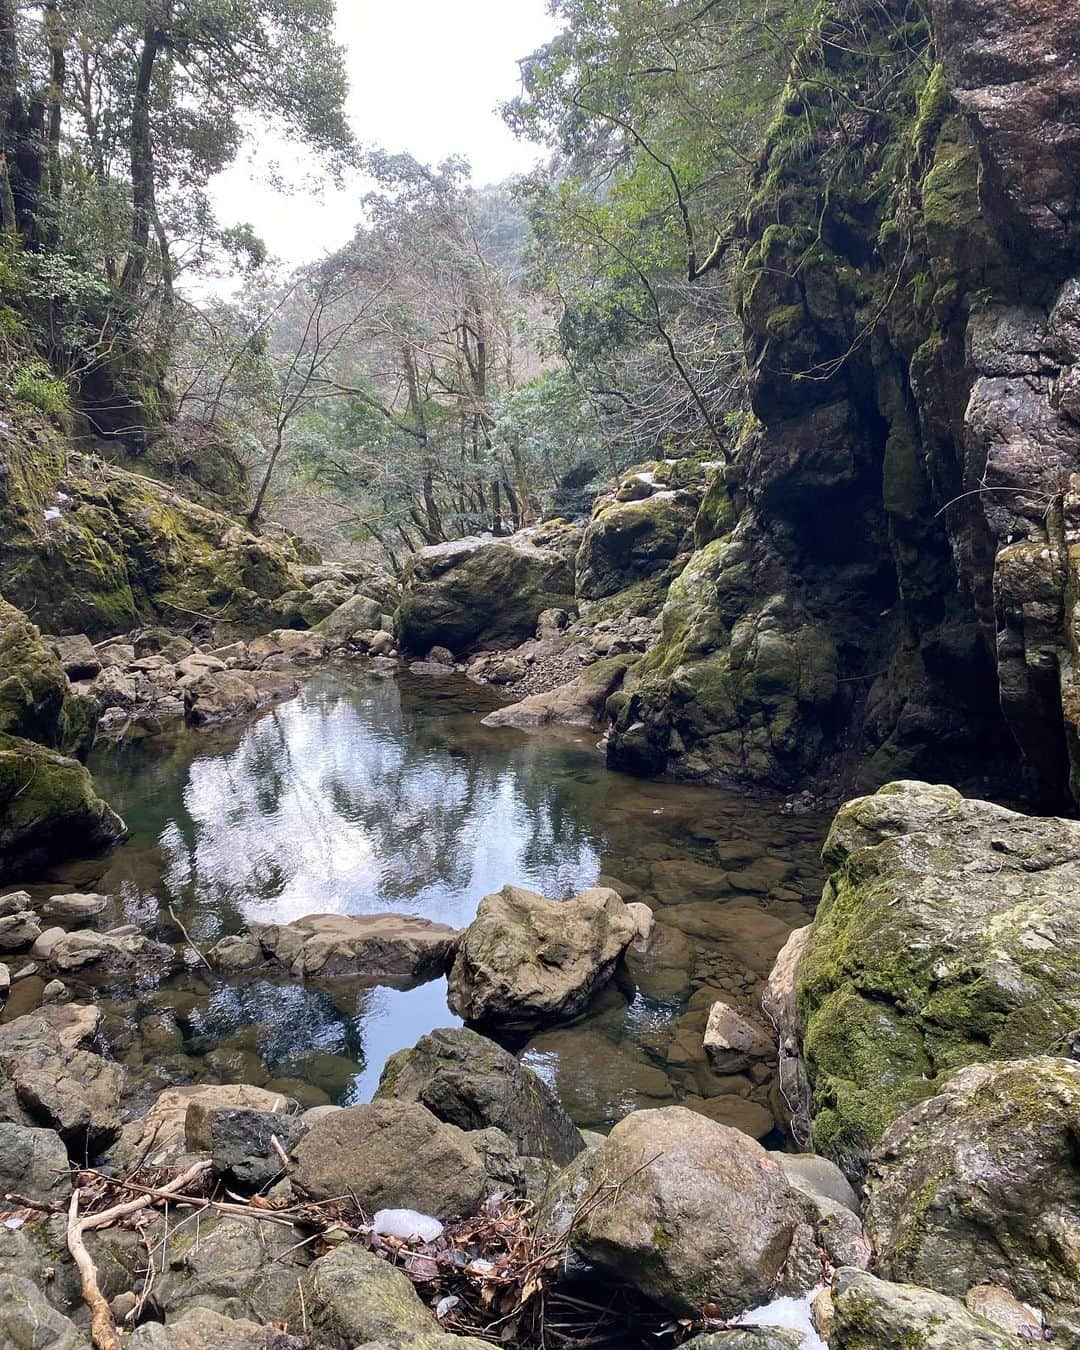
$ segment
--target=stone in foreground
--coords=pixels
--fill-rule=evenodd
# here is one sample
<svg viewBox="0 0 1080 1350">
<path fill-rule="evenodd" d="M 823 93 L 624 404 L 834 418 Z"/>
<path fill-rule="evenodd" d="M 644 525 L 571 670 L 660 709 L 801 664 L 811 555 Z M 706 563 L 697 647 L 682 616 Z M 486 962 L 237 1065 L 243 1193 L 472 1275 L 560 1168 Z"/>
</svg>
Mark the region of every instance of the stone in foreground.
<svg viewBox="0 0 1080 1350">
<path fill-rule="evenodd" d="M 889 1283 L 860 1270 L 845 1268 L 837 1271 L 831 1293 L 833 1320 L 829 1344 L 832 1350 L 1009 1350 L 1016 1350 L 1022 1342 L 976 1317 L 955 1299 L 912 1285 Z"/>
<path fill-rule="evenodd" d="M 1006 1289 L 1019 1301 L 1041 1309 L 1057 1345 L 1080 1346 L 1080 1063 L 1049 1056 L 998 1064 L 971 1066 L 957 1072 L 934 1098 L 910 1110 L 887 1131 L 871 1158 L 866 1194 L 867 1229 L 877 1251 L 877 1270 L 890 1278 L 921 1283 L 958 1298 L 987 1280 Z"/>
<path fill-rule="evenodd" d="M 387 1062 L 375 1097 L 419 1102 L 440 1119 L 466 1130 L 482 1130 L 494 1125 L 512 1140 L 519 1154 L 547 1158 L 563 1166 L 586 1147 L 580 1133 L 545 1082 L 496 1043 L 466 1028 L 438 1029 L 421 1038 L 413 1048 L 396 1052 Z"/>
<path fill-rule="evenodd" d="M 424 1306 L 409 1279 L 399 1270 L 360 1246 L 349 1243 L 316 1260 L 302 1278 L 289 1322 L 293 1325 L 305 1325 L 317 1343 L 349 1349 L 386 1338 L 388 1345 L 412 1345 L 415 1339 L 439 1331 L 433 1317 Z"/>
<path fill-rule="evenodd" d="M 694 1315 L 709 1302 L 725 1317 L 766 1302 L 787 1259 L 801 1216 L 782 1169 L 761 1146 L 743 1134 L 681 1107 L 635 1112 L 618 1123 L 597 1152 L 589 1185 L 590 1193 L 601 1195 L 570 1239 L 574 1253 L 679 1315 Z"/>
<path fill-rule="evenodd" d="M 448 1001 L 452 1010 L 469 1022 L 497 1025 L 502 1030 L 525 1030 L 576 1017 L 609 979 L 620 956 L 636 935 L 637 926 L 617 892 L 607 888 L 592 888 L 560 903 L 514 885 L 482 899 L 475 919 L 462 936 L 449 978 Z"/>
<path fill-rule="evenodd" d="M 813 1093 L 814 1145 L 856 1175 L 881 1134 L 902 1111 L 936 1092 L 948 1073 L 968 1063 L 1059 1052 L 1080 1025 L 1080 822 L 1029 817 L 986 802 L 966 799 L 952 788 L 900 781 L 841 807 L 822 853 L 829 877 L 799 968 L 798 1017 Z"/>
<path fill-rule="evenodd" d="M 423 1105 L 382 1099 L 366 1105 L 334 1111 L 316 1120 L 294 1151 L 293 1185 L 300 1194 L 317 1201 L 352 1195 L 368 1214 L 383 1208 L 410 1208 L 446 1221 L 475 1213 L 484 1194 L 485 1173 L 483 1162 L 460 1128 L 441 1122 Z"/>
</svg>

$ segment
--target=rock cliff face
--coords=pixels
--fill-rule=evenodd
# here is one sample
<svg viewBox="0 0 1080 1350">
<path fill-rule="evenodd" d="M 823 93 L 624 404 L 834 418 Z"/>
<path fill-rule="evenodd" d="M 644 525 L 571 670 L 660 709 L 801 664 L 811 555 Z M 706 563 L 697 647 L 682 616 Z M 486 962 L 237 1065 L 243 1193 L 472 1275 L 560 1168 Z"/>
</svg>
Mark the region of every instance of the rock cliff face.
<svg viewBox="0 0 1080 1350">
<path fill-rule="evenodd" d="M 827 4 L 783 97 L 752 182 L 736 289 L 750 368 L 753 412 L 730 465 L 718 472 L 697 520 L 697 551 L 668 594 L 660 642 L 613 704 L 612 763 L 618 767 L 786 788 L 831 776 L 865 789 L 899 776 L 996 779 L 1016 785 L 1020 764 L 1043 803 L 1080 799 L 1080 691 L 1076 669 L 1080 613 L 1080 10 L 1051 0 L 885 0 L 885 4 Z"/>
</svg>

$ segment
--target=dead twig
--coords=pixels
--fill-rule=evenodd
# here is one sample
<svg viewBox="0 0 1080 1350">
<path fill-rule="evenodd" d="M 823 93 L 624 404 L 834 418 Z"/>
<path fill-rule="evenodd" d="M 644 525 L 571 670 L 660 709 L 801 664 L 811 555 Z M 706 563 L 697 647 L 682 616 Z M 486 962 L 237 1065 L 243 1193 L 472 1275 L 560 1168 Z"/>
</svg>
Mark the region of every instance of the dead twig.
<svg viewBox="0 0 1080 1350">
<path fill-rule="evenodd" d="M 91 1313 L 91 1337 L 96 1350 L 123 1350 L 109 1304 L 100 1290 L 96 1269 L 84 1242 L 86 1232 L 109 1226 L 148 1207 L 153 1203 L 155 1195 L 141 1195 L 98 1212 L 79 1216 L 79 1207 L 84 1187 L 77 1186 L 73 1191 L 68 1210 L 67 1247 L 79 1271 L 83 1298 Z M 170 1197 L 210 1172 L 211 1162 L 203 1161 L 193 1166 L 156 1192 L 157 1196 Z"/>
</svg>

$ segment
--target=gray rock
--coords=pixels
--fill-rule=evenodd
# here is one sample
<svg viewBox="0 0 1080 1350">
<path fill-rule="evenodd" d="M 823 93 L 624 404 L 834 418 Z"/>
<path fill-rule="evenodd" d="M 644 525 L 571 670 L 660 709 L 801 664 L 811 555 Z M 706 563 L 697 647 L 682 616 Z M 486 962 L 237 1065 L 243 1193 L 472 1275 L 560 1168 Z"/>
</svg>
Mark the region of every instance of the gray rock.
<svg viewBox="0 0 1080 1350">
<path fill-rule="evenodd" d="M 859 1209 L 858 1197 L 850 1183 L 841 1170 L 828 1159 L 816 1154 L 802 1154 L 778 1152 L 770 1152 L 770 1156 L 782 1167 L 792 1187 L 814 1196 L 819 1196 L 857 1213 Z"/>
<path fill-rule="evenodd" d="M 545 1083 L 537 1075 L 494 1042 L 466 1028 L 439 1029 L 423 1037 L 415 1046 L 389 1057 L 375 1096 L 421 1103 L 438 1118 L 466 1130 L 480 1130 L 492 1125 L 507 1133 L 519 1154 L 549 1157 L 562 1166 L 585 1147 L 579 1132 Z"/>
<path fill-rule="evenodd" d="M 250 931 L 268 957 L 298 976 L 330 978 L 362 976 L 383 979 L 434 979 L 448 971 L 459 934 L 450 927 L 412 916 L 388 914 L 361 916 L 326 914 L 306 916 L 288 924 L 275 925 L 251 924 Z M 236 947 L 229 948 L 230 960 L 236 956 Z"/>
<path fill-rule="evenodd" d="M 771 1059 L 774 1049 L 772 1040 L 764 1029 L 739 1013 L 725 1001 L 716 1001 L 711 1006 L 703 1040 L 704 1049 L 714 1069 L 720 1074 L 732 1074 L 748 1068 L 752 1062 Z"/>
<path fill-rule="evenodd" d="M 362 595 L 353 595 L 318 623 L 317 631 L 336 641 L 345 641 L 364 630 L 378 629 L 383 608 L 377 601 Z"/>
<path fill-rule="evenodd" d="M 0 916 L 0 953 L 14 953 L 24 951 L 32 946 L 41 934 L 41 924 L 36 914 L 31 911 L 17 911 Z"/>
<path fill-rule="evenodd" d="M 126 1343 L 130 1350 L 295 1350 L 301 1350 L 309 1344 L 307 1340 L 291 1336 L 248 1320 L 225 1317 L 207 1308 L 194 1308 L 166 1326 L 156 1323 L 148 1323 L 138 1328 Z"/>
<path fill-rule="evenodd" d="M 84 920 L 98 915 L 107 907 L 108 897 L 92 893 L 68 893 L 51 896 L 42 908 L 44 914 L 57 920 Z"/>
<path fill-rule="evenodd" d="M 502 1029 L 529 1029 L 576 1016 L 610 977 L 617 961 L 636 934 L 636 925 L 617 893 L 604 887 L 587 890 L 562 903 L 512 885 L 481 900 L 476 918 L 462 936 L 449 978 L 448 1001 L 452 1010 L 470 1022 L 496 1024 Z"/>
<path fill-rule="evenodd" d="M 466 1131 L 468 1142 L 475 1149 L 483 1164 L 485 1175 L 485 1189 L 491 1192 L 500 1191 L 509 1195 L 518 1195 L 524 1192 L 526 1181 L 525 1168 L 513 1140 L 497 1127 L 490 1127 Z"/>
<path fill-rule="evenodd" d="M 7 917 L 33 910 L 33 903 L 29 893 L 22 891 L 13 891 L 0 897 L 0 917 Z"/>
<path fill-rule="evenodd" d="M 92 678 L 101 670 L 101 660 L 93 644 L 85 634 L 45 638 L 46 645 L 50 648 L 59 661 L 69 679 L 73 681 Z"/>
<path fill-rule="evenodd" d="M 311 1336 L 334 1350 L 350 1350 L 373 1340 L 384 1341 L 393 1347 L 415 1344 L 412 1338 L 428 1336 L 439 1331 L 433 1317 L 424 1306 L 407 1276 L 357 1244 L 346 1244 L 315 1261 L 300 1280 L 300 1290 L 290 1303 L 290 1325 L 301 1325 L 301 1309 Z"/>
<path fill-rule="evenodd" d="M 272 1143 L 274 1139 L 286 1154 L 298 1143 L 305 1130 L 298 1117 L 250 1109 L 222 1107 L 212 1111 L 209 1119 L 214 1173 L 231 1189 L 246 1193 L 253 1193 L 273 1184 L 287 1169 Z"/>
<path fill-rule="evenodd" d="M 440 1121 L 422 1105 L 382 1099 L 366 1105 L 337 1111 L 316 1121 L 295 1148 L 292 1181 L 297 1191 L 314 1201 L 352 1194 L 369 1214 L 381 1208 L 412 1208 L 444 1220 L 474 1214 L 483 1196 L 485 1181 L 484 1163 L 462 1130 Z"/>
<path fill-rule="evenodd" d="M 1080 1346 L 1080 1167 L 1075 1143 L 1080 1136 L 1080 1062 L 1043 1057 L 992 1065 L 975 1065 L 958 1071 L 934 1098 L 912 1109 L 893 1124 L 872 1155 L 866 1186 L 865 1218 L 882 1276 L 922 1284 L 961 1299 L 972 1285 L 990 1281 L 1010 1291 L 1015 1298 L 1042 1310 L 1057 1343 Z"/>
<path fill-rule="evenodd" d="M 706 1303 L 714 1303 L 723 1317 L 766 1301 L 788 1256 L 799 1217 L 795 1198 L 780 1167 L 750 1137 L 678 1106 L 634 1113 L 619 1122 L 596 1153 L 589 1191 L 602 1195 L 569 1239 L 577 1255 L 680 1315 L 696 1315 Z"/>
<path fill-rule="evenodd" d="M 213 1113 L 220 1108 L 241 1108 L 278 1114 L 290 1113 L 295 1104 L 282 1094 L 248 1084 L 182 1086 L 163 1090 L 145 1114 L 125 1125 L 120 1138 L 110 1154 L 110 1162 L 118 1168 L 128 1170 L 142 1157 L 155 1166 L 168 1166 L 188 1152 L 209 1153 L 212 1148 L 210 1123 Z"/>
<path fill-rule="evenodd" d="M 1016 1350 L 1017 1340 L 969 1313 L 959 1301 L 921 1287 L 886 1282 L 863 1271 L 844 1268 L 837 1272 L 832 1288 L 833 1323 L 829 1340 L 830 1350 L 1008 1350 Z"/>
<path fill-rule="evenodd" d="M 139 969 L 168 969 L 178 960 L 172 948 L 152 940 L 140 933 L 115 933 L 80 930 L 65 934 L 50 945 L 46 961 L 51 968 L 62 973 L 70 973 L 92 967 L 112 972 Z"/>
<path fill-rule="evenodd" d="M 46 1202 L 65 1199 L 72 1190 L 71 1167 L 66 1149 L 58 1134 L 54 1130 L 29 1127 L 14 1123 L 0 1123 L 0 1198 L 13 1191 L 32 1200 Z"/>
<path fill-rule="evenodd" d="M 687 1344 L 695 1350 L 798 1350 L 805 1345 L 805 1339 L 800 1332 L 777 1327 L 764 1327 L 758 1328 L 746 1327 L 711 1333 L 692 1338 Z"/>
<path fill-rule="evenodd" d="M 90 1340 L 66 1317 L 50 1306 L 42 1292 L 28 1280 L 9 1274 L 0 1274 L 0 1344 L 7 1350 L 90 1350 Z"/>
<path fill-rule="evenodd" d="M 120 1132 L 119 1103 L 123 1077 L 119 1066 L 82 1047 L 92 1039 L 100 1019 L 98 1009 L 75 1004 L 49 1006 L 0 1026 L 0 1111 L 9 1121 L 56 1130 L 76 1159 L 102 1150 Z"/>
</svg>

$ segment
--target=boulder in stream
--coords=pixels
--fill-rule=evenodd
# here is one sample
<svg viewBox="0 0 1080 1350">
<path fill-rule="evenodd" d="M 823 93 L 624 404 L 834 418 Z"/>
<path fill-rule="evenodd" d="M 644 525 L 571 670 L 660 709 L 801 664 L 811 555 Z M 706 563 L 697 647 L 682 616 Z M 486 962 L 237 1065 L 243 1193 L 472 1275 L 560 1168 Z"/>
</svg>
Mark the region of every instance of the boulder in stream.
<svg viewBox="0 0 1080 1350">
<path fill-rule="evenodd" d="M 468 1131 L 496 1127 L 510 1137 L 519 1154 L 547 1158 L 563 1166 L 586 1147 L 579 1131 L 546 1084 L 533 1072 L 496 1043 L 466 1028 L 438 1029 L 421 1038 L 413 1048 L 397 1052 L 387 1061 L 375 1096 L 421 1103 L 440 1119 Z"/>
<path fill-rule="evenodd" d="M 533 636 L 541 612 L 554 607 L 574 609 L 574 554 L 581 532 L 562 524 L 523 530 L 507 538 L 471 537 L 423 548 L 411 557 L 404 570 L 398 623 L 403 645 L 411 652 L 426 653 L 434 645 L 446 645 L 457 654 L 476 646 L 509 646 Z"/>
<path fill-rule="evenodd" d="M 567 901 L 554 901 L 523 888 L 509 885 L 481 900 L 475 919 L 462 936 L 449 977 L 448 1001 L 452 1010 L 472 1023 L 496 1025 L 502 1030 L 531 1029 L 577 1016 L 609 978 L 618 960 L 637 933 L 637 924 L 616 891 L 601 887 L 587 889 Z"/>
<path fill-rule="evenodd" d="M 797 1202 L 781 1167 L 760 1145 L 746 1135 L 678 1106 L 656 1110 L 634 1112 L 618 1123 L 594 1157 L 587 1193 L 595 1197 L 570 1240 L 574 1252 L 585 1261 L 626 1282 L 678 1315 L 696 1315 L 709 1302 L 725 1317 L 767 1301 L 787 1260 L 800 1219 Z"/>
<path fill-rule="evenodd" d="M 423 980 L 437 978 L 448 971 L 459 936 L 458 930 L 416 916 L 389 914 L 365 915 L 316 914 L 285 924 L 251 924 L 246 937 L 226 939 L 210 952 L 211 961 L 223 956 L 225 967 L 235 969 L 257 964 L 260 958 L 272 960 L 298 976 L 328 979 L 354 977 L 390 980 Z"/>
</svg>

